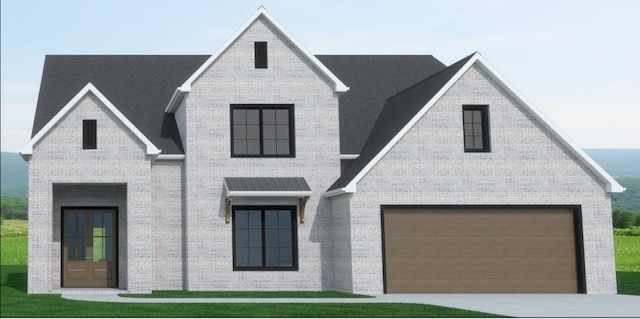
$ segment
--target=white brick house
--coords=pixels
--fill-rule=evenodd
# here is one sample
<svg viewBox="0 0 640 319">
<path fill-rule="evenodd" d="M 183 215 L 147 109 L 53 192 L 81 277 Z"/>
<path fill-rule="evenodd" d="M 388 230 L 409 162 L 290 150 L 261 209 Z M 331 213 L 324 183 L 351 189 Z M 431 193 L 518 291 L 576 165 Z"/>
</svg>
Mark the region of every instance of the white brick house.
<svg viewBox="0 0 640 319">
<path fill-rule="evenodd" d="M 610 194 L 625 190 L 527 101 L 477 52 L 447 67 L 431 56 L 314 56 L 292 37 L 264 8 L 260 8 L 219 51 L 210 56 L 48 56 L 45 63 L 31 142 L 20 152 L 29 163 L 29 293 L 58 293 L 68 288 L 113 288 L 127 293 L 157 290 L 334 290 L 369 294 L 415 292 L 529 292 L 616 293 Z"/>
</svg>

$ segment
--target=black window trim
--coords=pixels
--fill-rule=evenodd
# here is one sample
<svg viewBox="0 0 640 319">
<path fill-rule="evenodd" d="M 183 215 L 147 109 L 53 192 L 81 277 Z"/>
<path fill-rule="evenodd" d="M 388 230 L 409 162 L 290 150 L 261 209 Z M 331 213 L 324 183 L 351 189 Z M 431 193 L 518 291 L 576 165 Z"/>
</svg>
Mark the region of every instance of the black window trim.
<svg viewBox="0 0 640 319">
<path fill-rule="evenodd" d="M 463 144 L 464 152 L 471 153 L 484 153 L 491 152 L 490 134 L 489 111 L 489 105 L 463 105 L 462 107 L 463 113 L 462 111 Z M 481 111 L 482 125 L 482 134 L 483 148 L 467 148 L 465 142 L 466 140 L 464 126 L 464 111 L 477 110 Z"/>
<path fill-rule="evenodd" d="M 84 119 L 83 122 L 82 143 L 83 149 L 97 149 L 97 120 L 93 119 Z"/>
<path fill-rule="evenodd" d="M 295 127 L 294 104 L 231 104 L 230 111 L 230 127 L 231 147 L 230 152 L 232 158 L 295 158 L 296 155 L 295 150 Z M 262 134 L 263 129 L 262 116 L 262 109 L 289 109 L 289 154 L 284 155 L 272 154 L 264 155 L 264 142 Z M 234 127 L 233 111 L 237 109 L 256 109 L 260 110 L 259 118 L 260 132 L 260 154 L 234 154 Z"/>
<path fill-rule="evenodd" d="M 267 69 L 268 67 L 268 49 L 267 42 L 263 41 L 257 41 L 255 42 L 254 43 L 254 55 L 255 69 Z"/>
<path fill-rule="evenodd" d="M 297 222 L 296 216 L 297 214 L 297 206 L 290 205 L 276 206 L 265 205 L 249 206 L 242 205 L 238 206 L 232 206 L 232 227 L 233 271 L 298 271 L 298 249 Z M 236 266 L 236 237 L 235 216 L 236 210 L 261 210 L 262 226 L 262 253 L 263 265 L 266 264 L 265 241 L 264 220 L 265 216 L 264 212 L 267 210 L 291 210 L 292 252 L 293 267 L 268 267 L 264 266 L 260 267 L 240 267 Z"/>
</svg>

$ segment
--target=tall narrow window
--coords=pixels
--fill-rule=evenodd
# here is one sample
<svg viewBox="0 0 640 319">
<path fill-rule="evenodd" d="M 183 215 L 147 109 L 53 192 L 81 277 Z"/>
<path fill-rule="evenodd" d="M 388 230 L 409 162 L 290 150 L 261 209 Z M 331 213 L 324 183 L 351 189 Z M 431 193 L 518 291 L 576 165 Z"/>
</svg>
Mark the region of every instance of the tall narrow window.
<svg viewBox="0 0 640 319">
<path fill-rule="evenodd" d="M 279 207 L 264 206 L 260 207 L 251 207 L 239 206 L 233 208 L 233 228 L 234 270 L 297 270 L 297 246 L 295 206 Z"/>
<path fill-rule="evenodd" d="M 267 68 L 268 63 L 267 54 L 267 42 L 255 42 L 255 68 Z"/>
<path fill-rule="evenodd" d="M 97 149 L 97 120 L 83 120 L 83 149 Z"/>
<path fill-rule="evenodd" d="M 268 104 L 252 105 L 239 105 L 233 104 L 231 107 L 231 148 L 233 157 L 295 157 L 294 144 L 294 128 L 293 105 L 288 104 L 284 105 L 272 105 Z"/>
<path fill-rule="evenodd" d="M 489 126 L 488 111 L 488 105 L 463 105 L 463 120 L 464 142 L 464 148 L 465 152 L 490 152 Z"/>
</svg>

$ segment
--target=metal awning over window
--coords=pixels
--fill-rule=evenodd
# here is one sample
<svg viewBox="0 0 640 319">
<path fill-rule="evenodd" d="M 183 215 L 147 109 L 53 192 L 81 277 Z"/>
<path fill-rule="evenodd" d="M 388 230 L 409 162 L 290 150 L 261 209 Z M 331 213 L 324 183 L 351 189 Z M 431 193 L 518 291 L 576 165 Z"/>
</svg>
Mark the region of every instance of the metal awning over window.
<svg viewBox="0 0 640 319">
<path fill-rule="evenodd" d="M 235 197 L 299 197 L 300 223 L 304 223 L 304 211 L 306 203 L 312 192 L 305 179 L 301 177 L 253 177 L 249 178 L 227 177 L 224 180 L 224 186 L 226 194 L 226 223 L 230 223 L 230 215 L 231 203 Z"/>
</svg>

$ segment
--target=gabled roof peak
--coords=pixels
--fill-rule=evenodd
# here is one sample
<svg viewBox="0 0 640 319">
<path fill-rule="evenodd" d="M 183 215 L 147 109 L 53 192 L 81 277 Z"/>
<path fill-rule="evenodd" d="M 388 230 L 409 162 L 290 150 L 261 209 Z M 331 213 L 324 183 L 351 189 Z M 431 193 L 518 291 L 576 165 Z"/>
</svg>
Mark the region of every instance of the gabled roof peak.
<svg viewBox="0 0 640 319">
<path fill-rule="evenodd" d="M 161 150 L 159 149 L 142 133 L 89 81 L 50 121 L 36 134 L 33 137 L 20 152 L 21 155 L 27 162 L 33 153 L 33 146 L 48 134 L 55 126 L 59 122 L 78 105 L 82 98 L 92 93 L 100 102 L 104 104 L 109 111 L 117 118 L 141 141 L 146 145 L 146 154 L 155 157 L 161 153 Z"/>
<path fill-rule="evenodd" d="M 454 84 L 474 65 L 478 65 L 526 109 L 553 135 L 572 153 L 594 173 L 604 184 L 607 192 L 612 193 L 624 192 L 624 188 L 593 160 L 565 134 L 557 127 L 536 107 L 527 99 L 476 51 L 472 54 L 434 75 L 424 80 L 388 99 L 387 103 L 362 150 L 360 156 L 349 165 L 338 179 L 323 195 L 329 197 L 345 193 L 356 193 L 358 183 L 395 145 Z M 393 110 L 392 114 L 384 114 L 385 110 Z M 401 108 L 405 112 L 397 112 Z"/>
<path fill-rule="evenodd" d="M 181 101 L 185 93 L 190 92 L 192 83 L 200 77 L 208 68 L 212 64 L 256 21 L 261 17 L 263 17 L 288 39 L 293 45 L 297 49 L 325 76 L 334 84 L 334 92 L 339 93 L 343 93 L 350 89 L 325 66 L 309 51 L 305 48 L 261 5 L 258 9 L 210 58 L 179 87 L 177 88 L 166 109 L 166 112 L 173 113 Z"/>
</svg>

